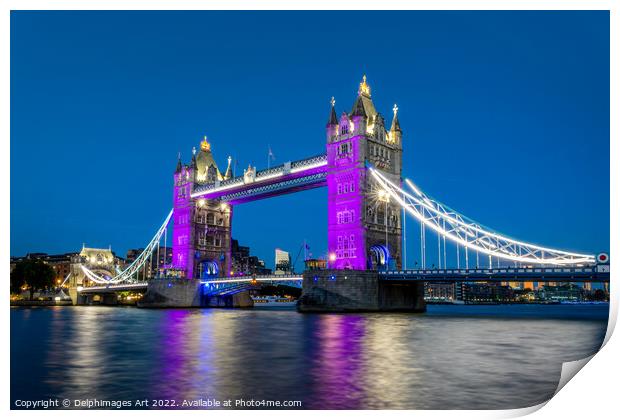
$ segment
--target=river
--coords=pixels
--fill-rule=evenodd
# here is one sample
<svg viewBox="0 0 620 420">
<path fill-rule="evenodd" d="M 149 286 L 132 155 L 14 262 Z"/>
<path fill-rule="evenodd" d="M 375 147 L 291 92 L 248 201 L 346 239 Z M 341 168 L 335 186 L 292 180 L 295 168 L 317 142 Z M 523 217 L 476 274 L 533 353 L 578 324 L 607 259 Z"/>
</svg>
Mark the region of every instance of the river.
<svg viewBox="0 0 620 420">
<path fill-rule="evenodd" d="M 492 306 L 454 305 L 433 305 L 426 314 L 301 314 L 291 309 L 253 309 L 249 310 L 197 309 L 148 310 L 131 307 L 106 307 L 102 306 L 11 308 L 11 398 L 14 409 L 16 400 L 61 399 L 146 400 L 191 401 L 242 399 L 247 400 L 301 401 L 301 409 L 502 409 L 526 407 L 543 402 L 553 395 L 560 377 L 562 362 L 583 358 L 597 351 L 605 335 L 609 305 L 598 305 L 500 305 Z"/>
</svg>

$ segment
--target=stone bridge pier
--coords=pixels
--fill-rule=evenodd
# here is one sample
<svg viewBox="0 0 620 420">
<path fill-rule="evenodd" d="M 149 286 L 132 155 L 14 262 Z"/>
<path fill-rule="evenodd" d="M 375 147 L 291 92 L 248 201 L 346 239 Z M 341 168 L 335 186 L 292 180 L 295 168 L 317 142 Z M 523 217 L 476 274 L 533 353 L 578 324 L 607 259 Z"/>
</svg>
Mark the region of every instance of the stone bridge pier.
<svg viewBox="0 0 620 420">
<path fill-rule="evenodd" d="M 298 311 L 303 312 L 364 312 L 368 311 L 405 312 L 426 312 L 426 305 L 424 299 L 424 287 L 422 282 L 390 282 L 380 281 L 377 271 L 355 270 L 319 270 L 317 271 L 306 271 L 303 276 L 303 292 L 298 304 Z"/>
</svg>

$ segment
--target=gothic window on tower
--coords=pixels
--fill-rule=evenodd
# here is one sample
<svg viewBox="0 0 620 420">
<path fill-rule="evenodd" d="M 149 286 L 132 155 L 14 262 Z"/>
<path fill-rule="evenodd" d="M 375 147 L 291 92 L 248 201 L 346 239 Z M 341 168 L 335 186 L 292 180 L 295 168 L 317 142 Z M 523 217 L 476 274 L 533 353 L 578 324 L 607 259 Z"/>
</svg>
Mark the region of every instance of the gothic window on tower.
<svg viewBox="0 0 620 420">
<path fill-rule="evenodd" d="M 207 224 L 212 225 L 214 224 L 214 214 L 212 213 L 207 213 L 206 222 Z"/>
<path fill-rule="evenodd" d="M 377 212 L 377 219 L 376 223 L 381 224 L 385 224 L 385 211 L 382 209 L 378 209 Z"/>
<path fill-rule="evenodd" d="M 336 258 L 346 258 L 355 257 L 355 250 L 354 239 L 355 239 L 353 234 L 349 235 L 339 235 L 337 241 Z"/>
<path fill-rule="evenodd" d="M 341 144 L 338 146 L 338 157 L 342 157 L 347 156 L 352 152 L 352 148 L 350 142 L 346 142 Z"/>
<path fill-rule="evenodd" d="M 354 216 L 355 212 L 352 210 L 343 210 L 345 211 L 337 212 L 337 216 L 338 224 L 345 224 L 352 223 L 354 220 Z"/>
<path fill-rule="evenodd" d="M 216 236 L 215 239 L 214 245 L 217 247 L 220 247 L 222 243 L 222 240 L 220 236 Z"/>
</svg>

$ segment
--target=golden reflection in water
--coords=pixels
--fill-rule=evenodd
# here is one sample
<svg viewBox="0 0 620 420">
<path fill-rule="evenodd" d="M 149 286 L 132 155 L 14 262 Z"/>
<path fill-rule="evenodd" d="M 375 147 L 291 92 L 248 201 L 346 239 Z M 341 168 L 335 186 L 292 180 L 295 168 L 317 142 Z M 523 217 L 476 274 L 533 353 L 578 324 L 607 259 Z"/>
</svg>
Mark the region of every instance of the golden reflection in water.
<svg viewBox="0 0 620 420">
<path fill-rule="evenodd" d="M 415 390 L 423 385 L 422 375 L 424 370 L 417 366 L 416 358 L 421 359 L 416 352 L 416 334 L 422 325 L 414 319 L 418 315 L 405 314 L 393 314 L 389 315 L 367 315 L 372 318 L 367 327 L 363 348 L 365 364 L 363 386 L 371 397 L 367 402 L 367 408 L 378 409 L 417 409 L 416 401 L 405 390 Z"/>
<path fill-rule="evenodd" d="M 49 376 L 48 383 L 60 391 L 53 397 L 91 398 L 96 395 L 102 395 L 99 385 L 99 379 L 106 367 L 102 350 L 105 345 L 106 335 L 102 323 L 97 320 L 107 308 L 93 308 L 87 311 L 80 311 L 79 316 L 70 316 L 71 324 L 66 323 L 67 308 L 55 307 L 52 311 L 52 318 L 50 327 L 51 335 L 49 343 L 50 349 L 48 353 L 46 366 L 53 374 Z"/>
</svg>

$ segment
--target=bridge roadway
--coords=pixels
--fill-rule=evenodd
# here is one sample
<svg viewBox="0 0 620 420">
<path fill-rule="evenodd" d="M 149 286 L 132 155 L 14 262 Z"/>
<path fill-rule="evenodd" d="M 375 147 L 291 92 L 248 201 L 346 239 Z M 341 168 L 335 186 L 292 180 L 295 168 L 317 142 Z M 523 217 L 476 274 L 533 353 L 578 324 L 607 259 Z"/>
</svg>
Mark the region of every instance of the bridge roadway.
<svg viewBox="0 0 620 420">
<path fill-rule="evenodd" d="M 583 267 L 556 267 L 522 268 L 463 269 L 423 269 L 392 271 L 382 271 L 378 273 L 380 281 L 392 282 L 396 281 L 419 282 L 480 282 L 521 281 L 554 282 L 568 283 L 573 282 L 609 282 L 609 265 L 598 265 Z M 302 274 L 293 274 L 289 275 L 277 275 L 230 277 L 225 277 L 202 281 L 201 283 L 208 286 L 229 286 L 242 283 L 252 283 L 285 284 L 300 287 L 303 279 Z M 99 293 L 135 290 L 146 290 L 148 282 L 126 284 L 106 285 L 81 288 L 80 293 Z"/>
</svg>

